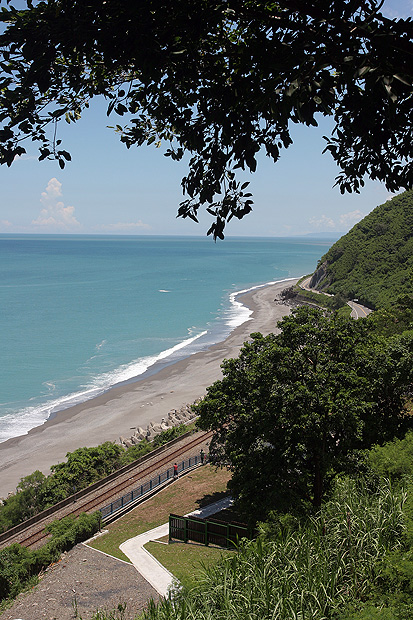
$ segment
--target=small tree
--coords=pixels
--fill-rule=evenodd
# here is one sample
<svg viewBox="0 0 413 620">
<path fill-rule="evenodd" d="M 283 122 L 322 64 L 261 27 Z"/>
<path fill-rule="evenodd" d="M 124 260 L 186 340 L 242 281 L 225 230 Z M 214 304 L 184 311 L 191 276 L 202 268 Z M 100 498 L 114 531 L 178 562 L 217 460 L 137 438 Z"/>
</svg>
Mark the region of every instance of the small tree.
<svg viewBox="0 0 413 620">
<path fill-rule="evenodd" d="M 282 331 L 279 335 L 252 334 L 252 340 L 244 345 L 238 358 L 224 361 L 222 366 L 224 378 L 208 388 L 206 397 L 197 406 L 201 428 L 215 430 L 210 449 L 211 462 L 229 467 L 233 471 L 232 490 L 244 508 L 254 509 L 254 516 L 263 517 L 270 508 L 289 509 L 298 503 L 309 502 L 316 507 L 320 506 L 323 495 L 335 474 L 353 467 L 359 449 L 385 440 L 402 431 L 407 416 L 403 407 L 407 386 L 411 378 L 412 338 L 386 344 L 368 337 L 370 329 L 368 322 L 347 320 L 312 308 L 301 307 L 278 324 Z"/>
</svg>

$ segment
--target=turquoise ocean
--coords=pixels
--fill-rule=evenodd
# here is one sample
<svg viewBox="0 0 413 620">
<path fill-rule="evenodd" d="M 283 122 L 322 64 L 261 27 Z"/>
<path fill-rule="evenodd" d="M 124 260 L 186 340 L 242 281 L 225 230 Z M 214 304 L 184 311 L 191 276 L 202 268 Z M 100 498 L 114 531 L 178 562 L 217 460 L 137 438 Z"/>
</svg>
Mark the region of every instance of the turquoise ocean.
<svg viewBox="0 0 413 620">
<path fill-rule="evenodd" d="M 236 298 L 236 294 L 267 283 L 295 278 L 313 271 L 318 261 L 336 239 L 294 238 L 228 238 L 216 244 L 209 238 L 198 237 L 26 235 L 0 235 L 0 314 L 1 336 L 0 389 L 0 441 L 23 434 L 42 423 L 53 413 L 96 396 L 121 383 L 127 382 L 208 347 L 226 338 L 232 330 L 248 318 L 249 312 Z"/>
</svg>

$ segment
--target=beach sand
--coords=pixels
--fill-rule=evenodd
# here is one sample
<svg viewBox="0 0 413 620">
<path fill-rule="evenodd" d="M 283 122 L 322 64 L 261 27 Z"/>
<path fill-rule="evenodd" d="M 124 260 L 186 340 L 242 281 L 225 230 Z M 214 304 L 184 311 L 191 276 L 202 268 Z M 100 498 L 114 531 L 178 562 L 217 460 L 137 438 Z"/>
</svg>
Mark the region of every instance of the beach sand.
<svg viewBox="0 0 413 620">
<path fill-rule="evenodd" d="M 255 289 L 240 296 L 239 300 L 253 311 L 250 319 L 234 330 L 226 340 L 210 347 L 207 351 L 195 354 L 183 360 L 162 368 L 159 372 L 131 383 L 113 388 L 101 396 L 59 412 L 42 425 L 31 430 L 28 434 L 0 443 L 0 497 L 7 497 L 9 492 L 14 492 L 21 478 L 38 469 L 45 474 L 50 473 L 50 466 L 64 460 L 67 453 L 84 446 L 88 447 L 98 445 L 106 441 L 119 441 L 119 436 L 130 437 L 138 426 L 145 428 L 151 422 L 159 422 L 172 410 L 193 402 L 204 395 L 207 387 L 222 376 L 220 365 L 224 359 L 237 356 L 242 345 L 252 332 L 270 333 L 276 331 L 276 322 L 291 311 L 290 307 L 279 301 L 281 291 L 298 280 L 290 280 Z"/>
</svg>

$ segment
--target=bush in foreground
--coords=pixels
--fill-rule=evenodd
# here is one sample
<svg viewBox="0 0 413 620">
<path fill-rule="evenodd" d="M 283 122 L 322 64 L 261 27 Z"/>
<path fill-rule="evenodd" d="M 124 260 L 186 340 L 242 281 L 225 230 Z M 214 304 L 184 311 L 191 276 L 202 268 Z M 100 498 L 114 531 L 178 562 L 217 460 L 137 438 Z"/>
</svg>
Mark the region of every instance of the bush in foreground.
<svg viewBox="0 0 413 620">
<path fill-rule="evenodd" d="M 37 583 L 38 574 L 52 563 L 58 560 L 62 552 L 69 550 L 78 543 L 90 537 L 100 529 L 101 515 L 98 511 L 90 515 L 83 513 L 76 519 L 68 517 L 52 522 L 46 529 L 51 533 L 52 537 L 44 546 L 39 549 L 32 551 L 16 543 L 0 550 L 0 604 L 6 600 L 14 598 L 23 590 Z"/>
</svg>

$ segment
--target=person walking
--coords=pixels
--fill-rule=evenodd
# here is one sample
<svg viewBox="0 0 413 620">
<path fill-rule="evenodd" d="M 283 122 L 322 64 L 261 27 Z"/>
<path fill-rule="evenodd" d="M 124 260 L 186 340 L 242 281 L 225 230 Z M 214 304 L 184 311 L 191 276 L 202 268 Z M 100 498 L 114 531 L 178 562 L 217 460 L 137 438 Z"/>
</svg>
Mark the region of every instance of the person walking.
<svg viewBox="0 0 413 620">
<path fill-rule="evenodd" d="M 174 480 L 178 479 L 178 466 L 176 462 L 173 467 L 173 478 Z"/>
</svg>

